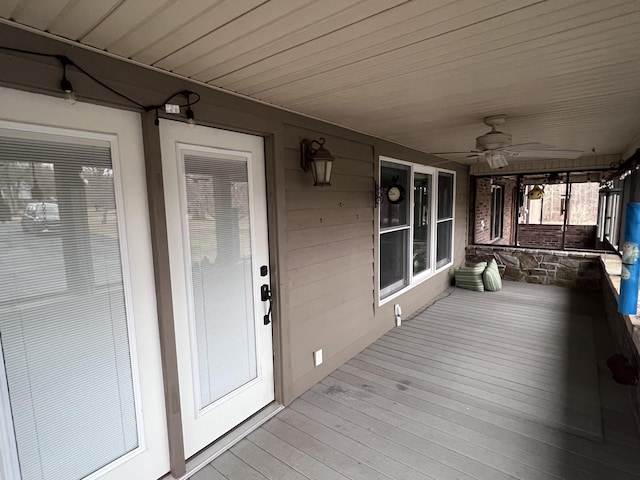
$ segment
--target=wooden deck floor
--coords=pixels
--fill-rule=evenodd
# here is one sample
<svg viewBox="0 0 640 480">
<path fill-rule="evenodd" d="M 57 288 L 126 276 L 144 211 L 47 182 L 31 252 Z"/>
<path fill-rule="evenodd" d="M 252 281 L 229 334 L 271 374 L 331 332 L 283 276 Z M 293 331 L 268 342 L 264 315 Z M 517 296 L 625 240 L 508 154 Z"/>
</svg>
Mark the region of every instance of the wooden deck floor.
<svg viewBox="0 0 640 480">
<path fill-rule="evenodd" d="M 629 389 L 612 382 L 604 361 L 614 350 L 596 295 L 581 295 L 563 288 L 506 282 L 503 292 L 483 293 L 454 290 L 408 322 L 390 332 L 191 478 L 195 480 L 237 479 L 242 480 L 368 480 L 383 479 L 412 480 L 491 480 L 522 479 L 628 480 L 640 479 L 640 438 L 634 430 Z"/>
</svg>

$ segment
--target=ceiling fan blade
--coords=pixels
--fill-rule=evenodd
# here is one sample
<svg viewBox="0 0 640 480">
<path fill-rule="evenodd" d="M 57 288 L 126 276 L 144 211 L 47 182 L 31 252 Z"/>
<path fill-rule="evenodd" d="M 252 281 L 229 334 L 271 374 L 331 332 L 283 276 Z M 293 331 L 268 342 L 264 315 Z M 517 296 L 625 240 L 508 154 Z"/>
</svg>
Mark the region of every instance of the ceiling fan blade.
<svg viewBox="0 0 640 480">
<path fill-rule="evenodd" d="M 575 159 L 584 153 L 583 151 L 575 150 L 555 150 L 533 149 L 526 150 L 510 151 L 505 151 L 506 154 L 512 157 L 525 158 L 546 158 L 569 159 Z"/>
<path fill-rule="evenodd" d="M 555 149 L 556 147 L 554 146 L 537 142 L 529 142 L 531 143 L 526 143 L 511 145 L 501 149 L 508 150 L 513 150 L 515 151 L 520 150 L 524 150 L 539 149 L 544 150 Z"/>
<path fill-rule="evenodd" d="M 480 152 L 479 152 L 471 150 L 472 151 L 456 152 L 429 152 L 433 155 L 452 155 L 459 154 L 478 153 L 482 153 Z"/>
</svg>

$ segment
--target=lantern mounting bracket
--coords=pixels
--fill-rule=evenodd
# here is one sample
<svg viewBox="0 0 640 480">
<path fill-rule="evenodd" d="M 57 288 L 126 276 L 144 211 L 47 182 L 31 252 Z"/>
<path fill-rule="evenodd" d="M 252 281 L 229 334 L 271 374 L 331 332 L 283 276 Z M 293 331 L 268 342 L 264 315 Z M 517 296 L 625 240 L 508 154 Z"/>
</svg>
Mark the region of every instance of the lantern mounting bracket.
<svg viewBox="0 0 640 480">
<path fill-rule="evenodd" d="M 322 137 L 318 140 L 313 140 L 303 139 L 301 144 L 302 146 L 301 165 L 302 169 L 306 172 L 310 170 L 315 155 L 318 151 L 325 143 L 325 139 L 326 138 Z M 317 144 L 317 147 L 314 147 L 314 144 Z"/>
</svg>

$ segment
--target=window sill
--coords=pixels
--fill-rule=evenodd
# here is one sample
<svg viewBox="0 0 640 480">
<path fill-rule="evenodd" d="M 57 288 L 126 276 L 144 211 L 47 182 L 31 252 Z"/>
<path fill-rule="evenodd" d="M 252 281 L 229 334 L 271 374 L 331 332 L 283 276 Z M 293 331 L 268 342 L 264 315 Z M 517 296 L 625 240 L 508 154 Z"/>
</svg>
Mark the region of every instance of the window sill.
<svg viewBox="0 0 640 480">
<path fill-rule="evenodd" d="M 433 278 L 440 273 L 449 269 L 453 264 L 453 260 L 447 264 L 428 274 L 422 275 L 412 278 L 412 283 L 397 291 L 383 298 L 378 300 L 378 306 L 382 306 L 387 303 L 395 299 L 408 292 L 414 288 L 428 280 Z"/>
</svg>

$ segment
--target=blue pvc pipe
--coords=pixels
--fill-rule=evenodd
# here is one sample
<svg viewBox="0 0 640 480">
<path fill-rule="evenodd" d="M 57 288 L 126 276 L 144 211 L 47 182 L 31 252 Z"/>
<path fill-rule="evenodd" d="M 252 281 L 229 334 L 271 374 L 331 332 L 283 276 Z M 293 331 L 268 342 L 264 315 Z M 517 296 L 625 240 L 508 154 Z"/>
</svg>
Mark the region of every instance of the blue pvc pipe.
<svg viewBox="0 0 640 480">
<path fill-rule="evenodd" d="M 618 311 L 623 314 L 635 315 L 637 313 L 638 291 L 638 286 L 640 274 L 640 266 L 638 263 L 640 239 L 640 203 L 628 203 L 626 209 L 626 220 L 624 240 L 622 247 L 622 262 L 621 281 Z"/>
</svg>

